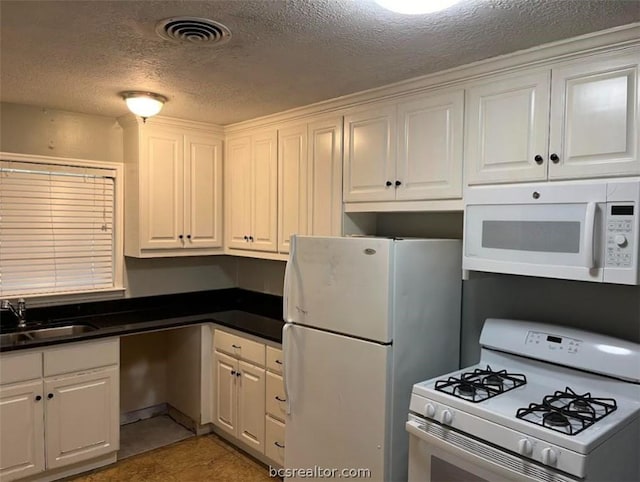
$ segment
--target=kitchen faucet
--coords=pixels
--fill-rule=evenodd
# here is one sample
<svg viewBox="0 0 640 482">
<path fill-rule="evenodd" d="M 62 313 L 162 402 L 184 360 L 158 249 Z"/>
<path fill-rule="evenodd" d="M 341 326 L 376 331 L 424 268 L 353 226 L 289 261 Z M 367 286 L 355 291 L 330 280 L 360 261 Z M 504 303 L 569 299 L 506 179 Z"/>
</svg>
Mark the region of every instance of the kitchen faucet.
<svg viewBox="0 0 640 482">
<path fill-rule="evenodd" d="M 16 317 L 18 323 L 17 328 L 22 329 L 26 327 L 26 303 L 24 299 L 20 298 L 17 302 L 17 307 L 15 307 L 11 304 L 9 300 L 2 300 L 0 307 L 1 309 L 10 310 L 12 314 Z"/>
</svg>

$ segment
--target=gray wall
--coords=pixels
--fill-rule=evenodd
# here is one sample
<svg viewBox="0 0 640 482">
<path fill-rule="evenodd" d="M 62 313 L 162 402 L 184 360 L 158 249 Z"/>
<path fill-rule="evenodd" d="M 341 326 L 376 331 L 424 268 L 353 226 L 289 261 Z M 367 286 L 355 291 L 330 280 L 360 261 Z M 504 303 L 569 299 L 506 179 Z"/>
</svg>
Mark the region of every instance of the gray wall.
<svg viewBox="0 0 640 482">
<path fill-rule="evenodd" d="M 558 325 L 562 325 L 600 333 L 640 343 L 640 286 L 630 286 L 559 280 L 507 275 L 478 275 L 463 283 L 461 358 L 461 366 L 466 366 L 477 362 L 480 350 L 478 343 L 481 330 L 485 319 L 491 317 L 538 321 Z"/>
</svg>

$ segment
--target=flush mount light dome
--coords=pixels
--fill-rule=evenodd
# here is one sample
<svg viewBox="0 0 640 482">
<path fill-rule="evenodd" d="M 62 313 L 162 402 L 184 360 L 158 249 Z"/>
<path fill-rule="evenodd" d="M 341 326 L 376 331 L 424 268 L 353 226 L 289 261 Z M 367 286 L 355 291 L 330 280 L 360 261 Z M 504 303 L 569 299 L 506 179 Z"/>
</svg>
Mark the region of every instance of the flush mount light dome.
<svg viewBox="0 0 640 482">
<path fill-rule="evenodd" d="M 120 94 L 125 101 L 130 111 L 136 115 L 142 117 L 144 122 L 148 117 L 152 117 L 160 112 L 164 104 L 168 99 L 164 96 L 150 92 L 138 91 L 127 91 Z"/>
<path fill-rule="evenodd" d="M 411 15 L 431 13 L 446 9 L 459 2 L 461 0 L 375 0 L 377 4 L 378 4 L 384 8 L 397 13 Z"/>
</svg>

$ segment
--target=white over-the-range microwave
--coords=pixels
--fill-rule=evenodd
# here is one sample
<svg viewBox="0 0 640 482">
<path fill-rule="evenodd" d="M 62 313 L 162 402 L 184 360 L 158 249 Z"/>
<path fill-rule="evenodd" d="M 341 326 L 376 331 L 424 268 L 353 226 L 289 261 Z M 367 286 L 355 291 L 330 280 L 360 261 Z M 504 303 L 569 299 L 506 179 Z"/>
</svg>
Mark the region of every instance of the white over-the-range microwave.
<svg viewBox="0 0 640 482">
<path fill-rule="evenodd" d="M 465 208 L 463 262 L 463 270 L 516 274 L 543 277 L 634 285 L 640 284 L 640 229 L 640 177 L 601 180 L 553 182 L 512 185 L 469 187 L 465 193 Z"/>
</svg>

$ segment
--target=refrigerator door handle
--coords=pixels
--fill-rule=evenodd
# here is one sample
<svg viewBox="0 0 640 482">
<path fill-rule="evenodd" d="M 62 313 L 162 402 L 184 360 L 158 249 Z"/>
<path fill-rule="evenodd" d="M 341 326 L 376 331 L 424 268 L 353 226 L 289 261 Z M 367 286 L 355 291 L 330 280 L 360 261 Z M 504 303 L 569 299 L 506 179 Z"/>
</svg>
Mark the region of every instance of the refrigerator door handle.
<svg viewBox="0 0 640 482">
<path fill-rule="evenodd" d="M 283 296 L 283 320 L 288 323 L 292 321 L 289 317 L 289 303 L 290 281 L 291 274 L 290 273 L 294 261 L 296 242 L 296 234 L 290 236 L 290 249 L 289 258 L 286 264 L 284 277 Z"/>
<path fill-rule="evenodd" d="M 290 363 L 290 357 L 288 354 L 290 350 L 290 333 L 289 333 L 293 326 L 291 323 L 286 323 L 283 327 L 283 354 L 284 358 L 283 375 L 283 385 L 286 402 L 286 413 L 288 416 L 291 412 L 291 398 L 289 393 L 288 384 L 289 378 L 288 371 Z"/>
</svg>

